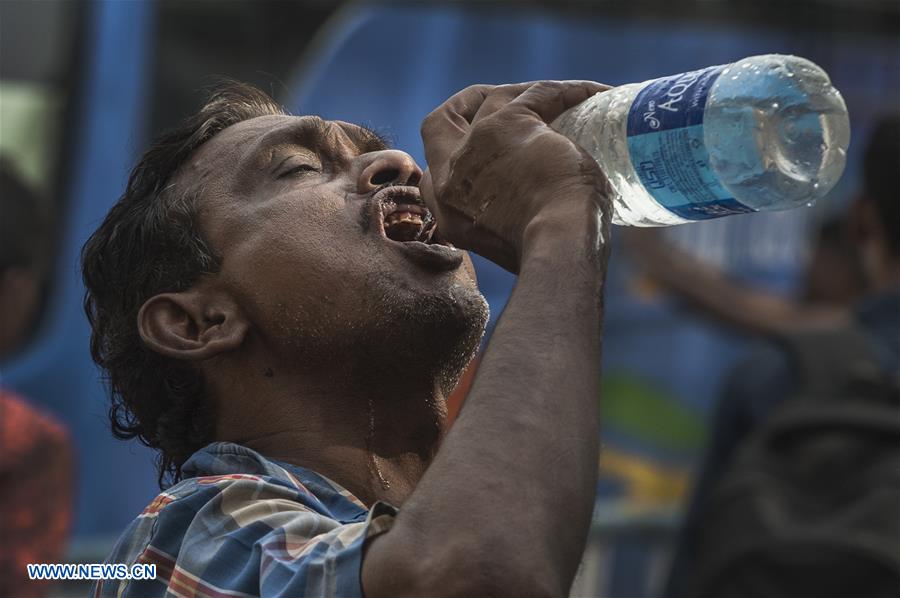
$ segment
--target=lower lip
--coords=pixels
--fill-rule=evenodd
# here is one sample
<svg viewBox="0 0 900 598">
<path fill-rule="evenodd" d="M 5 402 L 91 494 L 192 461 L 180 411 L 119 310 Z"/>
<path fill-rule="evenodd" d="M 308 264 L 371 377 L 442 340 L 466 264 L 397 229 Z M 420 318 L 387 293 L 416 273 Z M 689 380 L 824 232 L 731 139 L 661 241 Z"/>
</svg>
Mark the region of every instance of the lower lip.
<svg viewBox="0 0 900 598">
<path fill-rule="evenodd" d="M 399 242 L 388 239 L 389 243 L 404 253 L 406 257 L 422 266 L 432 270 L 445 271 L 457 269 L 463 263 L 463 252 L 441 244 L 427 244 L 417 241 Z"/>
</svg>

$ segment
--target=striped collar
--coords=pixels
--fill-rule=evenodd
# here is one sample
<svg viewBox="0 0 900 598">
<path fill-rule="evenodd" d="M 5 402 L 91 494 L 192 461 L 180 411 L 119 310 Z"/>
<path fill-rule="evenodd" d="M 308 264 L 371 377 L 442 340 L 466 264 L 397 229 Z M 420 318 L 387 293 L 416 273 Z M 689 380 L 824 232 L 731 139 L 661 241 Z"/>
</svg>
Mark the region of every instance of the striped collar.
<svg viewBox="0 0 900 598">
<path fill-rule="evenodd" d="M 266 477 L 315 498 L 322 506 L 323 512 L 343 523 L 364 521 L 368 513 L 368 509 L 357 497 L 337 483 L 311 470 L 291 464 L 269 459 L 257 452 L 237 444 L 229 442 L 214 442 L 193 454 L 183 465 L 184 482 L 190 482 L 190 478 L 205 478 L 222 476 L 245 475 Z"/>
</svg>

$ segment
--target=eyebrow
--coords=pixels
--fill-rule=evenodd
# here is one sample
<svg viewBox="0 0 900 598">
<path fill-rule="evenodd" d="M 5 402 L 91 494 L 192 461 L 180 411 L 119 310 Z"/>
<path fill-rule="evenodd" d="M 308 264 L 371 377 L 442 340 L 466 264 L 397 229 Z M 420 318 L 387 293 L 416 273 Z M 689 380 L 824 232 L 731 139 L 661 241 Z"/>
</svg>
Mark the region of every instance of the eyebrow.
<svg viewBox="0 0 900 598">
<path fill-rule="evenodd" d="M 364 152 L 378 151 L 383 150 L 390 149 L 391 145 L 386 137 L 383 136 L 373 129 L 367 126 L 359 124 L 353 124 L 348 126 L 339 125 L 346 135 L 352 139 L 357 146 Z"/>
<path fill-rule="evenodd" d="M 335 130 L 341 131 L 357 148 L 362 153 L 389 149 L 390 145 L 387 140 L 370 128 L 365 126 L 346 123 L 337 123 L 323 120 L 319 117 L 312 116 L 303 118 L 287 127 L 283 127 L 266 133 L 258 140 L 254 153 L 259 154 L 277 146 L 287 144 L 297 144 L 310 148 L 318 147 L 323 140 L 334 134 Z"/>
</svg>

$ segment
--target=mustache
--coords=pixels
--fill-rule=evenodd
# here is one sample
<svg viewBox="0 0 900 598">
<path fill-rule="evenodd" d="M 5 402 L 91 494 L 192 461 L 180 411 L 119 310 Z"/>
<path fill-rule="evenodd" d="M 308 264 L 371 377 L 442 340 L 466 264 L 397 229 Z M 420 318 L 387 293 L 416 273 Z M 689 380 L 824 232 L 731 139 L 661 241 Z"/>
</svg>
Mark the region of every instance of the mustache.
<svg viewBox="0 0 900 598">
<path fill-rule="evenodd" d="M 364 234 L 365 233 L 369 233 L 372 226 L 372 219 L 374 199 L 374 194 L 373 194 L 364 201 L 359 216 L 359 224 Z"/>
</svg>

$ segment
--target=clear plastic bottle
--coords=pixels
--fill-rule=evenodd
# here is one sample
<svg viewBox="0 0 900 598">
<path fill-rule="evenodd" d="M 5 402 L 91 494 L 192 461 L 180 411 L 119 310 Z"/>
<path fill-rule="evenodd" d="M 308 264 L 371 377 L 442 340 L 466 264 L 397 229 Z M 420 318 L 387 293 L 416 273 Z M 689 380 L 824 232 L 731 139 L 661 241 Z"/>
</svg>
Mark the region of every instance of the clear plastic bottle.
<svg viewBox="0 0 900 598">
<path fill-rule="evenodd" d="M 640 83 L 620 86 L 596 95 L 561 115 L 551 126 L 580 145 L 599 162 L 615 190 L 613 223 L 637 226 L 670 225 L 745 212 L 786 209 L 809 204 L 828 193 L 843 172 L 850 133 L 846 104 L 823 70 L 806 59 L 786 55 L 762 55 L 731 63 Z"/>
</svg>

